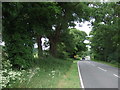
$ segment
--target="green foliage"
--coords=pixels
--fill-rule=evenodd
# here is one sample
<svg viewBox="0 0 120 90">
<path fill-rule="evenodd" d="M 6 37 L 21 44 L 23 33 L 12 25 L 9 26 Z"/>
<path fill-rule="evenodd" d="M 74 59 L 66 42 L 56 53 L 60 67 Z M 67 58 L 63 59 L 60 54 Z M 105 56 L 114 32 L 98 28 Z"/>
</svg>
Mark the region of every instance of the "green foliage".
<svg viewBox="0 0 120 90">
<path fill-rule="evenodd" d="M 85 46 L 77 43 L 75 45 L 74 42 L 77 42 L 79 38 L 75 38 L 74 35 L 71 37 L 67 34 L 67 36 L 64 34 L 68 33 L 69 33 L 67 29 L 68 29 L 69 26 L 75 26 L 74 21 L 76 21 L 89 20 L 89 16 L 85 16 L 90 14 L 89 9 L 90 9 L 87 4 L 88 3 L 80 3 L 54 2 L 50 2 L 30 3 L 22 3 L 10 2 L 8 3 L 3 3 L 3 40 L 5 43 L 5 51 L 7 54 L 7 59 L 10 60 L 13 65 L 14 68 L 19 68 L 17 69 L 24 68 L 28 68 L 30 67 L 32 62 L 33 62 L 33 44 L 37 42 L 38 46 L 38 56 L 39 58 L 42 57 L 44 52 L 42 51 L 41 40 L 42 37 L 47 37 L 49 40 L 50 49 L 49 51 L 52 56 L 57 56 L 57 52 L 59 54 L 58 57 L 61 57 L 68 56 L 67 52 L 64 49 L 67 47 L 71 53 L 75 51 L 75 53 L 81 50 L 81 46 Z M 69 49 L 68 47 L 70 42 L 73 42 L 72 43 Z M 68 40 L 63 40 L 63 38 L 66 39 Z M 57 48 L 57 47 L 59 47 L 58 51 Z M 71 41 L 69 39 L 71 38 Z M 71 51 L 70 49 L 71 47 Z"/>
<path fill-rule="evenodd" d="M 119 42 L 119 40 L 118 40 L 120 37 L 119 35 L 120 33 L 118 22 L 119 21 L 120 21 L 118 14 L 119 13 L 114 12 L 116 11 L 116 7 L 118 7 L 118 5 L 114 3 L 105 3 L 101 5 L 100 6 L 98 9 L 95 9 L 99 11 L 98 15 L 99 14 L 102 13 L 102 16 L 99 17 L 100 19 L 95 21 L 94 24 L 93 31 L 92 29 L 91 35 L 94 35 L 90 38 L 91 44 L 91 50 L 92 50 L 91 52 L 93 56 L 91 56 L 95 58 L 93 59 L 101 60 L 109 62 L 119 62 L 120 55 L 117 53 L 120 53 Z M 105 10 L 101 11 L 103 7 L 104 9 L 105 7 Z M 107 8 L 108 8 L 110 9 L 107 10 Z M 98 10 L 101 9 L 100 11 Z M 103 22 L 105 23 L 100 23 Z M 117 6 L 114 6 L 115 5 Z M 98 16 L 97 17 L 98 19 Z"/>
<path fill-rule="evenodd" d="M 88 35 L 84 32 L 76 29 L 69 29 L 65 32 L 67 33 L 61 34 L 63 35 L 61 39 L 62 44 L 61 42 L 58 47 L 58 51 L 59 57 L 64 58 L 65 57 L 69 57 L 67 56 L 74 58 L 75 55 L 79 54 L 79 56 L 81 56 L 83 51 L 86 51 L 87 50 L 86 45 L 84 42 L 85 39 L 86 41 L 86 36 Z"/>
<path fill-rule="evenodd" d="M 76 29 L 72 29 L 71 28 L 70 33 L 73 37 L 73 42 L 74 46 L 73 50 L 75 50 L 70 54 L 75 55 L 77 55 L 79 52 L 80 57 L 82 54 L 82 52 L 87 50 L 86 44 L 84 42 L 86 39 L 87 34 L 83 31 L 81 31 Z"/>
<path fill-rule="evenodd" d="M 3 21 L 3 40 L 5 43 L 5 52 L 7 53 L 7 57 L 6 59 L 10 60 L 13 65 L 14 68 L 19 68 L 17 69 L 24 68 L 28 68 L 30 66 L 30 62 L 31 62 L 33 58 L 32 55 L 33 44 L 32 37 L 32 30 L 30 28 L 30 24 L 26 24 L 29 23 L 25 20 L 27 20 L 26 13 L 23 11 L 21 12 L 23 5 L 19 3 L 4 3 L 3 6 L 3 18 L 4 16 Z M 22 18 L 20 17 L 23 16 Z"/>
<path fill-rule="evenodd" d="M 74 3 L 60 2 L 58 3 L 57 4 L 61 9 L 61 13 L 57 14 L 56 15 L 55 21 L 56 21 L 54 25 L 53 25 L 54 27 L 53 32 L 50 33 L 49 36 L 46 36 L 49 38 L 50 42 L 50 48 L 51 46 L 50 51 L 51 55 L 57 57 L 57 53 L 59 52 L 57 49 L 58 45 L 59 46 L 58 44 L 60 44 L 64 41 L 65 42 L 67 41 L 62 39 L 64 38 L 65 39 L 70 36 L 67 33 L 69 32 L 67 31 L 70 26 L 74 27 L 75 25 L 75 23 L 73 22 L 77 21 L 79 22 L 80 20 L 80 22 L 85 20 L 89 20 L 89 16 L 87 16 L 85 15 L 87 14 L 89 15 L 91 13 L 87 11 L 90 9 L 86 3 Z M 67 39 L 69 43 L 70 40 L 71 39 Z M 65 35 L 66 33 L 67 35 L 67 36 Z M 72 39 L 71 41 L 73 42 Z M 70 45 L 72 46 L 71 43 Z"/>
</svg>

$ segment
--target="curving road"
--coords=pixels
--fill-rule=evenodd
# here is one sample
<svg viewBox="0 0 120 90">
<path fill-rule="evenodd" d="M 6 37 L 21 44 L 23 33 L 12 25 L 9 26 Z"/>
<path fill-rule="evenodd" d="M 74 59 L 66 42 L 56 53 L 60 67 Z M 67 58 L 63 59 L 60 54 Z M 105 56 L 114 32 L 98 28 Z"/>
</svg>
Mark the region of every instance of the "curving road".
<svg viewBox="0 0 120 90">
<path fill-rule="evenodd" d="M 78 70 L 81 84 L 82 88 L 118 88 L 115 90 L 119 90 L 117 89 L 120 88 L 120 85 L 118 84 L 120 80 L 120 76 L 118 75 L 120 75 L 120 71 L 118 69 L 111 66 L 110 66 L 103 64 L 88 60 L 84 60 L 86 61 L 79 61 L 78 64 Z"/>
</svg>

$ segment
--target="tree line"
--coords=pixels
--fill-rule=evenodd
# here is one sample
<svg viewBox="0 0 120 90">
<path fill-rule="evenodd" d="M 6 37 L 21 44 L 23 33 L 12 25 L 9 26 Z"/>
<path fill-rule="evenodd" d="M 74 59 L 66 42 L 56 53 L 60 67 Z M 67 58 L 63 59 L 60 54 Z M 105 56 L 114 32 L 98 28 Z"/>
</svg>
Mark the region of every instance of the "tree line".
<svg viewBox="0 0 120 90">
<path fill-rule="evenodd" d="M 38 47 L 38 56 L 41 60 L 44 56 L 42 48 L 42 43 L 41 38 L 47 38 L 50 40 L 45 44 L 49 46 L 50 46 L 48 53 L 52 56 L 55 57 L 59 58 L 63 58 L 66 56 L 73 57 L 82 51 L 83 51 L 87 50 L 84 43 L 83 42 L 86 38 L 86 33 L 82 31 L 77 30 L 74 28 L 75 24 L 73 23 L 76 21 L 80 22 L 83 21 L 88 20 L 90 19 L 89 14 L 90 16 L 90 7 L 88 7 L 88 3 L 76 3 L 56 2 L 49 2 L 29 3 L 10 2 L 8 3 L 3 3 L 2 8 L 3 12 L 2 20 L 3 18 L 3 40 L 5 44 L 4 50 L 6 54 L 6 59 L 10 60 L 13 65 L 14 68 L 20 67 L 24 68 L 28 68 L 34 61 L 33 52 L 34 44 L 37 43 Z M 69 27 L 73 27 L 73 28 L 74 29 L 69 29 Z"/>
<path fill-rule="evenodd" d="M 120 6 L 119 2 L 115 3 L 106 3 L 99 5 L 100 4 L 96 4 L 98 8 L 98 9 L 95 10 L 95 17 L 96 21 L 93 23 L 94 25 L 93 29 L 90 34 L 91 35 L 90 42 L 91 40 L 90 46 L 91 44 L 91 56 L 93 59 L 105 61 L 107 62 L 120 63 L 120 54 L 119 56 L 120 50 L 120 40 L 119 42 L 120 36 L 120 26 L 118 25 L 120 22 Z"/>
</svg>

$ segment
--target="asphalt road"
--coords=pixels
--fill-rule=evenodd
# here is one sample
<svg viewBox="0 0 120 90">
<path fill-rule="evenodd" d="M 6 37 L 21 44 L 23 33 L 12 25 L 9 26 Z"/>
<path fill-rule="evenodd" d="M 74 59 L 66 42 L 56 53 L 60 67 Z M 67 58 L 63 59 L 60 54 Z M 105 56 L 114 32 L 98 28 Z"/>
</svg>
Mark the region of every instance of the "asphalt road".
<svg viewBox="0 0 120 90">
<path fill-rule="evenodd" d="M 103 64 L 88 60 L 89 61 L 79 61 L 78 64 L 78 68 L 80 80 L 82 88 L 120 88 L 118 84 L 120 80 L 120 76 L 118 75 L 120 75 L 120 71 L 117 69 L 119 68 L 114 68 L 114 67 Z M 117 73 L 119 72 L 119 74 Z"/>
</svg>

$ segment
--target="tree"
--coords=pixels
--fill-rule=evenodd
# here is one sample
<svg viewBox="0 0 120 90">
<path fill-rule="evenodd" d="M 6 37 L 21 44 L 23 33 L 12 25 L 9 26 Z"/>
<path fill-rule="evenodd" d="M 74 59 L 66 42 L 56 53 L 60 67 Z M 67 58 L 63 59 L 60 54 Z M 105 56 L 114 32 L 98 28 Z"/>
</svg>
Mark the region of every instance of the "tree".
<svg viewBox="0 0 120 90">
<path fill-rule="evenodd" d="M 43 2 L 41 3 L 33 3 L 29 5 L 31 5 L 29 9 L 29 12 L 30 20 L 32 23 L 32 27 L 34 31 L 34 38 L 35 38 L 38 45 L 38 55 L 40 59 L 43 55 L 42 48 L 42 44 L 41 46 L 42 42 L 41 39 L 42 37 L 46 37 L 48 36 L 51 31 L 52 33 L 52 26 L 55 22 L 55 15 L 59 13 L 59 8 L 56 3 L 51 3 L 45 2 L 45 3 Z"/>
<path fill-rule="evenodd" d="M 75 45 L 74 46 L 76 47 L 72 48 L 75 50 L 71 53 L 72 58 L 73 57 L 79 53 L 80 55 L 81 53 L 80 57 L 82 54 L 82 52 L 87 50 L 86 44 L 84 42 L 87 38 L 86 39 L 87 34 L 83 31 L 82 31 L 75 29 L 71 29 L 70 32 L 71 36 L 72 34 L 74 38 L 73 41 L 73 42 Z"/>
<path fill-rule="evenodd" d="M 62 35 L 63 32 L 64 34 L 65 30 L 67 30 L 69 26 L 73 26 L 73 27 L 75 26 L 74 21 L 80 21 L 80 22 L 85 20 L 89 20 L 89 16 L 86 16 L 87 14 L 89 15 L 90 13 L 90 9 L 86 3 L 65 3 L 61 2 L 63 3 L 58 3 L 56 4 L 60 7 L 61 11 L 60 13 L 56 15 L 55 21 L 56 21 L 54 25 L 52 26 L 54 27 L 53 32 L 51 32 L 48 36 L 48 37 L 50 41 L 50 52 L 52 56 L 56 57 L 57 55 L 57 46 L 60 41 L 60 39 Z"/>
<path fill-rule="evenodd" d="M 23 9 L 24 5 L 23 3 L 3 3 L 3 40 L 5 43 L 5 50 L 8 56 L 7 59 L 9 59 L 13 65 L 13 67 L 18 68 L 24 67 L 22 68 L 27 68 L 29 67 L 31 62 L 32 62 L 33 57 L 32 53 L 33 47 L 32 34 L 31 23 L 29 22 L 28 21 L 29 18 L 26 15 L 26 8 Z"/>
<path fill-rule="evenodd" d="M 61 43 L 59 43 L 58 50 L 59 54 L 58 54 L 61 58 L 65 56 L 63 55 L 66 55 L 70 57 L 74 58 L 74 56 L 79 54 L 79 56 L 81 56 L 83 51 L 86 51 L 87 50 L 86 45 L 84 42 L 85 39 L 86 41 L 86 38 L 87 34 L 85 32 L 78 30 L 74 28 L 73 29 L 69 29 L 65 31 L 67 32 L 62 34 L 63 37 L 60 39 Z"/>
<path fill-rule="evenodd" d="M 91 39 L 92 53 L 94 54 L 94 58 L 100 60 L 111 62 L 119 62 L 118 60 L 120 57 L 118 54 L 120 49 L 119 49 L 118 45 L 119 47 L 118 37 L 119 39 L 119 28 L 118 24 L 119 18 L 118 19 L 119 15 L 119 10 L 117 13 L 116 11 L 116 7 L 118 7 L 117 3 L 106 3 L 102 4 L 98 9 L 95 9 L 99 11 L 96 11 L 100 13 L 97 13 L 97 16 L 101 19 L 96 19 L 96 21 L 94 23 L 94 27 L 91 33 L 92 36 L 93 34 L 93 37 Z M 99 10 L 101 9 L 104 11 Z M 102 15 L 99 14 L 102 13 Z M 107 9 L 108 8 L 110 9 Z"/>
</svg>

